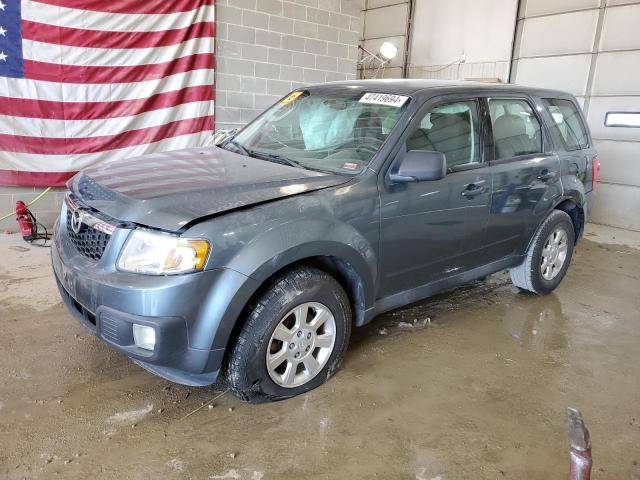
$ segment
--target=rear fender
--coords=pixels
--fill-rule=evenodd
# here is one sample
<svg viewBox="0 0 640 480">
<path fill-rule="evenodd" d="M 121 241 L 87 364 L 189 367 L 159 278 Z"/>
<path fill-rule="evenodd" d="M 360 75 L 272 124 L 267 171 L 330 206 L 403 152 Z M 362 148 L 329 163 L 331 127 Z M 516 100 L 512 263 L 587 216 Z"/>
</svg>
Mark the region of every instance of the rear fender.
<svg viewBox="0 0 640 480">
<path fill-rule="evenodd" d="M 563 196 L 558 198 L 553 204 L 553 208 L 549 209 L 547 213 L 541 218 L 529 239 L 525 252 L 529 250 L 532 242 L 540 228 L 551 212 L 557 209 L 563 210 L 569 214 L 573 220 L 574 226 L 579 225 L 576 229 L 576 243 L 581 239 L 584 232 L 584 218 L 582 206 L 583 204 L 579 203 L 580 195 L 575 192 L 566 192 Z"/>
</svg>

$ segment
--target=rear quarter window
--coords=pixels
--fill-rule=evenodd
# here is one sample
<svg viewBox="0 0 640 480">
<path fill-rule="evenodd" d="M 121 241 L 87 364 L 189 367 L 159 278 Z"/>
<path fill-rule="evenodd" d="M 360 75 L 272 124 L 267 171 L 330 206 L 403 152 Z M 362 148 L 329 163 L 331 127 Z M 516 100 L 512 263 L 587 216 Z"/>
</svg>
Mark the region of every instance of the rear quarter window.
<svg viewBox="0 0 640 480">
<path fill-rule="evenodd" d="M 558 133 L 566 150 L 577 150 L 589 147 L 588 133 L 580 115 L 577 105 L 570 100 L 548 98 L 543 100 L 549 112 Z"/>
</svg>

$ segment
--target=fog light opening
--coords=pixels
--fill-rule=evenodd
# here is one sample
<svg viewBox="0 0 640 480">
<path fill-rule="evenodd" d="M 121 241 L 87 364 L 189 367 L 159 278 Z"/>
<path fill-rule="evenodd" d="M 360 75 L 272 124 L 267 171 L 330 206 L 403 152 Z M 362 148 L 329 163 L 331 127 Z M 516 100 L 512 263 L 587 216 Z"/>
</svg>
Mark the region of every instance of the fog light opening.
<svg viewBox="0 0 640 480">
<path fill-rule="evenodd" d="M 133 324 L 133 334 L 135 345 L 141 348 L 146 350 L 153 351 L 155 346 L 156 339 L 155 334 L 155 330 L 153 327 L 135 324 Z"/>
</svg>

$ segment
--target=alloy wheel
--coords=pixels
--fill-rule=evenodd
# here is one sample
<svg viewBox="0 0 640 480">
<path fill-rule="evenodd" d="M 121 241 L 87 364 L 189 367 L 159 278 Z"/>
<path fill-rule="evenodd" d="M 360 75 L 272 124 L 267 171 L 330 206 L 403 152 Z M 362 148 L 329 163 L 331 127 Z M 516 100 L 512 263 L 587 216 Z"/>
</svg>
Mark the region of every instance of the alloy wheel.
<svg viewBox="0 0 640 480">
<path fill-rule="evenodd" d="M 555 228 L 547 238 L 542 251 L 541 260 L 540 271 L 543 278 L 548 281 L 553 280 L 561 270 L 566 260 L 568 251 L 568 239 L 567 232 L 562 228 Z"/>
<path fill-rule="evenodd" d="M 336 338 L 336 324 L 335 319 L 329 308 L 318 302 L 308 302 L 300 305 L 291 310 L 281 319 L 271 336 L 268 346 L 266 357 L 267 370 L 271 379 L 277 384 L 286 388 L 293 388 L 303 385 L 311 380 L 323 369 L 332 353 Z"/>
</svg>

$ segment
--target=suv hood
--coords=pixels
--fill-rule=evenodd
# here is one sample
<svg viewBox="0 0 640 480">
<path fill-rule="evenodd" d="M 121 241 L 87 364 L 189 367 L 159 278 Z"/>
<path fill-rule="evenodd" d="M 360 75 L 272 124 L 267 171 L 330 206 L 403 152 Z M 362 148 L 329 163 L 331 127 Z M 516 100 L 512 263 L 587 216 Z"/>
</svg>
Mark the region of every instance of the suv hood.
<svg viewBox="0 0 640 480">
<path fill-rule="evenodd" d="M 170 231 L 175 231 L 200 218 L 260 203 L 342 184 L 349 181 L 350 177 L 321 173 L 244 156 L 217 147 L 180 150 L 111 162 L 82 171 L 69 181 L 68 186 L 80 202 L 115 219 Z"/>
</svg>

